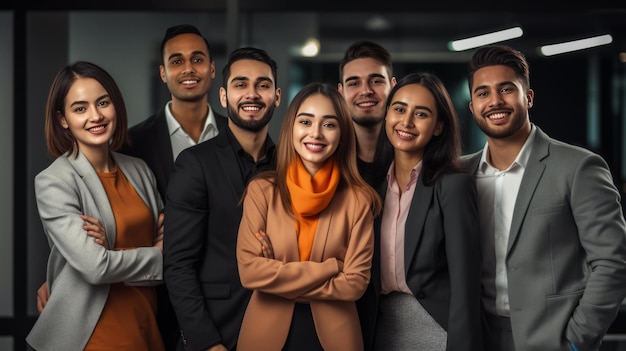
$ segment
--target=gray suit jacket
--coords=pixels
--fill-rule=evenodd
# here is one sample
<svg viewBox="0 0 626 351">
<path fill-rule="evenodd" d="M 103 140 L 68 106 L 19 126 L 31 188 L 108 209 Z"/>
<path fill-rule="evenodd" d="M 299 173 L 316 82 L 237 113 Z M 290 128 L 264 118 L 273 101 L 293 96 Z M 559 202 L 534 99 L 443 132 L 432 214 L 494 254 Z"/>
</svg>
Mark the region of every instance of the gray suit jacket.
<svg viewBox="0 0 626 351">
<path fill-rule="evenodd" d="M 138 285 L 155 285 L 163 282 L 162 255 L 158 248 L 148 247 L 119 251 L 107 250 L 86 234 L 80 214 L 85 214 L 99 219 L 106 228 L 108 241 L 115 244 L 116 234 L 115 219 L 104 188 L 96 172 L 83 154 L 79 153 L 77 158 L 66 155 L 59 157 L 48 167 L 35 177 L 35 188 L 38 210 L 50 248 L 47 270 L 47 280 L 50 291 L 50 298 L 26 339 L 29 345 L 38 350 L 82 350 L 89 339 L 107 299 L 110 284 L 121 282 Z M 115 161 L 140 196 L 153 212 L 155 224 L 163 205 L 157 191 L 154 176 L 145 163 L 139 159 L 114 152 Z"/>
<path fill-rule="evenodd" d="M 597 350 L 626 295 L 626 227 L 620 202 L 620 195 L 614 184 L 608 165 L 601 157 L 587 150 L 551 139 L 538 128 L 537 132 L 515 204 L 506 259 L 511 323 L 517 351 L 543 351 L 570 350 L 568 340 L 575 343 L 580 351 Z M 476 174 L 482 151 L 463 157 L 472 174 Z"/>
</svg>

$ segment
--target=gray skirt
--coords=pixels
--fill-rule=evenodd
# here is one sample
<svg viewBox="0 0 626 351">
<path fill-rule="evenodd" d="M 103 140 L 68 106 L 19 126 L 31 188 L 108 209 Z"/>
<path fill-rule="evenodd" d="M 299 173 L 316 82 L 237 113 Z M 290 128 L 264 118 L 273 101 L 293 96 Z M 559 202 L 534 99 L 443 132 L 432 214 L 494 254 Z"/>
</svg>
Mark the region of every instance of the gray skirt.
<svg viewBox="0 0 626 351">
<path fill-rule="evenodd" d="M 381 295 L 379 304 L 377 321 L 375 333 L 374 350 L 379 351 L 445 351 L 447 342 L 447 333 L 422 306 L 414 296 L 399 292 L 393 292 L 386 295 Z"/>
</svg>

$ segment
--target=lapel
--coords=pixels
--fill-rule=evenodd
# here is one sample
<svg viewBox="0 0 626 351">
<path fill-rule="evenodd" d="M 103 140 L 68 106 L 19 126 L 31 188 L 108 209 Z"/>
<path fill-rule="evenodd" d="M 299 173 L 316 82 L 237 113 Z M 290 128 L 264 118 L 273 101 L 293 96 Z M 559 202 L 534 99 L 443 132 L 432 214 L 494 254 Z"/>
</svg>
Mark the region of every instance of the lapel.
<svg viewBox="0 0 626 351">
<path fill-rule="evenodd" d="M 411 203 L 405 227 L 404 251 L 405 263 L 405 273 L 408 274 L 408 270 L 410 266 L 410 262 L 412 262 L 417 251 L 417 248 L 423 234 L 423 230 L 427 215 L 433 199 L 434 187 L 432 186 L 426 187 L 422 181 L 422 174 L 420 174 L 415 187 L 415 191 L 411 201 Z"/>
<path fill-rule="evenodd" d="M 81 151 L 79 151 L 77 159 L 71 155 L 65 154 L 69 162 L 83 181 L 90 194 L 93 198 L 94 203 L 96 204 L 98 213 L 83 213 L 95 217 L 99 216 L 102 218 L 96 218 L 105 226 L 109 243 L 115 243 L 116 237 L 116 227 L 115 220 L 111 206 L 101 181 L 93 167 Z"/>
<path fill-rule="evenodd" d="M 528 210 L 532 198 L 546 166 L 543 160 L 549 156 L 549 137 L 544 133 L 537 127 L 535 138 L 532 145 L 532 149 L 528 161 L 520 186 L 516 200 L 512 218 L 507 251 L 507 255 L 513 246 L 519 235 L 520 229 Z"/>
</svg>

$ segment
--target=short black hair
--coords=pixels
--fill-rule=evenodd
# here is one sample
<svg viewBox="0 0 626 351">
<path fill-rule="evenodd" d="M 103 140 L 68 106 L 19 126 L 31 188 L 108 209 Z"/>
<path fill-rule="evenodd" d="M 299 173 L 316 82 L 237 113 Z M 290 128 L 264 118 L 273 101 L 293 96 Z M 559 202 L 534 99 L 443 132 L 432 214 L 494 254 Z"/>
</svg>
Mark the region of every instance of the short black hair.
<svg viewBox="0 0 626 351">
<path fill-rule="evenodd" d="M 171 39 L 179 35 L 184 34 L 195 34 L 201 37 L 205 41 L 207 48 L 210 60 L 213 61 L 211 54 L 210 55 L 211 50 L 210 45 L 208 41 L 195 26 L 188 24 L 182 24 L 167 28 L 164 36 L 161 43 L 160 50 L 161 54 L 161 58 L 163 57 L 165 45 Z"/>
<path fill-rule="evenodd" d="M 228 86 L 228 80 L 230 77 L 230 70 L 233 63 L 237 61 L 246 59 L 258 61 L 267 64 L 271 69 L 273 75 L 275 87 L 278 87 L 277 64 L 269 55 L 265 50 L 259 48 L 249 47 L 243 47 L 233 50 L 230 54 L 227 62 L 222 72 L 223 86 L 226 90 Z"/>
</svg>

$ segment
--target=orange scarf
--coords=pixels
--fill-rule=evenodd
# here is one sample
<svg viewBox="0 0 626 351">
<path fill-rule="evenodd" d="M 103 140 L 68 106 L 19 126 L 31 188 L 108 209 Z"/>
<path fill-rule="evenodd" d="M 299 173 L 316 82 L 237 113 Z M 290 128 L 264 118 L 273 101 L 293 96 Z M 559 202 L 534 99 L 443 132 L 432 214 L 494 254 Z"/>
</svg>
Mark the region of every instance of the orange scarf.
<svg viewBox="0 0 626 351">
<path fill-rule="evenodd" d="M 304 166 L 299 156 L 297 160 L 289 165 L 287 172 L 287 185 L 291 198 L 292 208 L 296 217 L 296 232 L 298 240 L 299 253 L 301 261 L 306 261 L 310 259 L 311 252 L 319 217 L 319 213 L 326 208 L 333 198 L 336 189 L 339 183 L 340 175 L 338 167 L 335 167 L 335 163 L 333 159 L 328 160 L 314 176 L 310 175 Z"/>
</svg>

